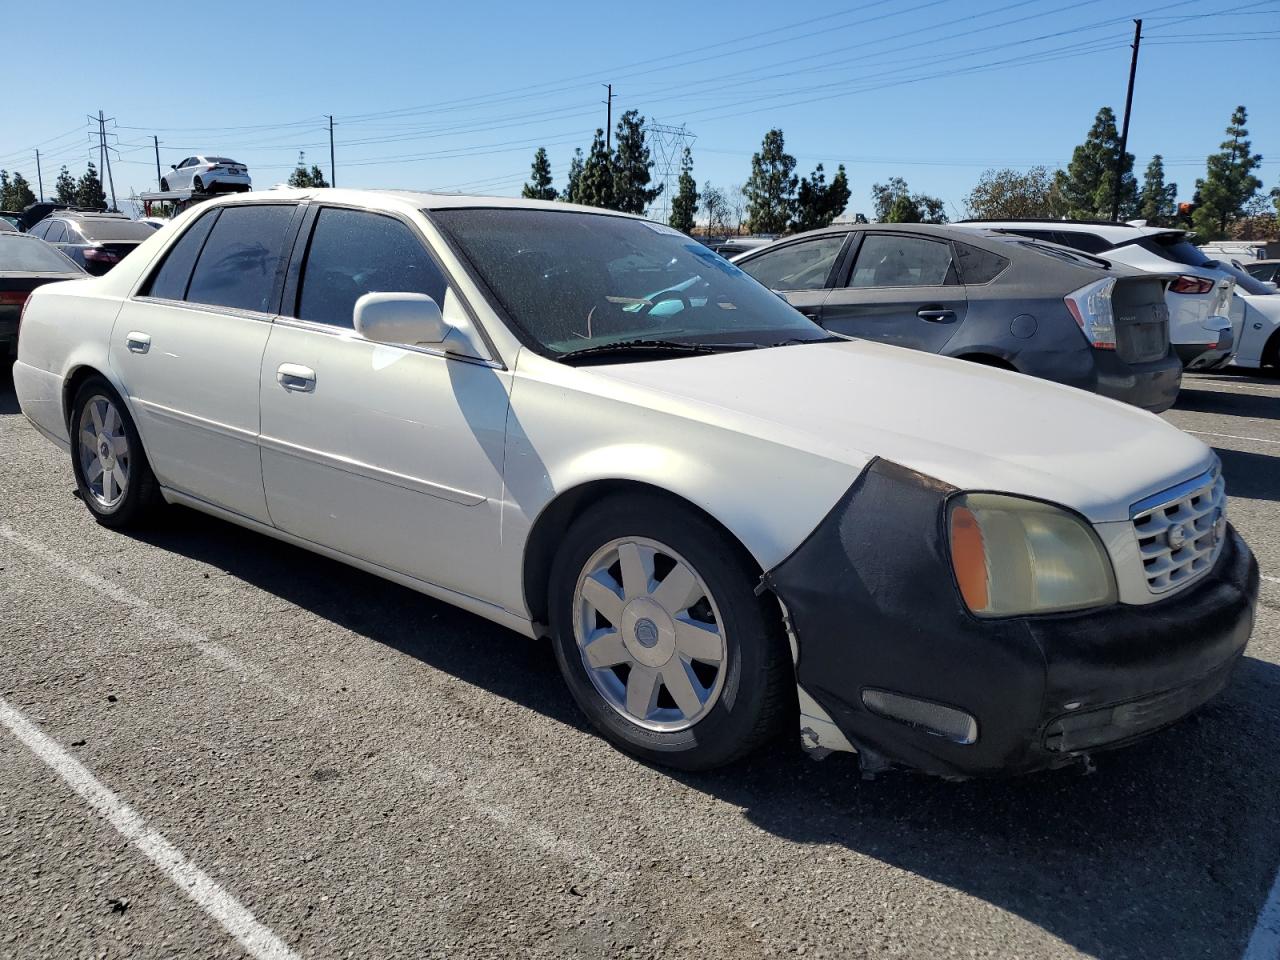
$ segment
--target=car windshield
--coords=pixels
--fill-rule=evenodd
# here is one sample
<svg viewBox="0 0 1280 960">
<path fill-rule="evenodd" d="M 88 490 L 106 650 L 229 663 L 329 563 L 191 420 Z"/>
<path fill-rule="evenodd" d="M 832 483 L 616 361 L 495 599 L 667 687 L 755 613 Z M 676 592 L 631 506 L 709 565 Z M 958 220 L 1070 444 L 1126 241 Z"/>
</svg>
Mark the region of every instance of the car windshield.
<svg viewBox="0 0 1280 960">
<path fill-rule="evenodd" d="M 208 157 L 206 162 L 217 164 L 235 164 L 236 161 L 223 157 Z"/>
<path fill-rule="evenodd" d="M 1231 274 L 1236 280 L 1236 287 L 1249 295 L 1273 295 L 1277 293 L 1276 289 L 1251 275 L 1237 263 L 1232 261 L 1222 260 L 1217 263 L 1218 268 Z"/>
<path fill-rule="evenodd" d="M 80 274 L 80 268 L 55 248 L 36 238 L 19 235 L 0 235 L 0 273 L 20 272 Z"/>
<path fill-rule="evenodd" d="M 521 331 L 549 354 L 560 355 L 627 341 L 663 341 L 669 343 L 752 347 L 830 339 L 830 335 L 706 246 L 672 228 L 646 221 L 602 214 L 523 208 L 466 208 L 426 211 L 456 243 Z"/>
</svg>

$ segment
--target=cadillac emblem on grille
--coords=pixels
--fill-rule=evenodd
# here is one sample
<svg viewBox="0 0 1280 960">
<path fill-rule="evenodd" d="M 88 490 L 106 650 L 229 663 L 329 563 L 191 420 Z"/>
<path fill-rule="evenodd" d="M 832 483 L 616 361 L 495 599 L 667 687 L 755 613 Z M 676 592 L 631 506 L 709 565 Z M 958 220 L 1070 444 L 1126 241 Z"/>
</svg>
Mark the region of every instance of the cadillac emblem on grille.
<svg viewBox="0 0 1280 960">
<path fill-rule="evenodd" d="M 1188 536 L 1185 524 L 1177 524 L 1170 527 L 1166 534 L 1166 540 L 1170 549 L 1174 551 L 1180 550 L 1186 543 Z"/>
</svg>

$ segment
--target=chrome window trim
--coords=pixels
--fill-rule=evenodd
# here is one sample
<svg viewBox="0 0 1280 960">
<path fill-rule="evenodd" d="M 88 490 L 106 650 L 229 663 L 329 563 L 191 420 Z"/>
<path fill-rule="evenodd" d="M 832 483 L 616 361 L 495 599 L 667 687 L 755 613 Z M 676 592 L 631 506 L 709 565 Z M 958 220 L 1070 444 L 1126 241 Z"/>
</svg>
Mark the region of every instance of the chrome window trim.
<svg viewBox="0 0 1280 960">
<path fill-rule="evenodd" d="M 496 360 L 449 352 L 441 348 L 424 345 L 398 344 L 385 344 L 365 338 L 352 328 L 341 327 L 280 314 L 266 319 L 273 324 L 378 346 L 385 346 L 449 360 L 455 360 L 501 370 L 506 370 L 505 365 Z"/>
</svg>

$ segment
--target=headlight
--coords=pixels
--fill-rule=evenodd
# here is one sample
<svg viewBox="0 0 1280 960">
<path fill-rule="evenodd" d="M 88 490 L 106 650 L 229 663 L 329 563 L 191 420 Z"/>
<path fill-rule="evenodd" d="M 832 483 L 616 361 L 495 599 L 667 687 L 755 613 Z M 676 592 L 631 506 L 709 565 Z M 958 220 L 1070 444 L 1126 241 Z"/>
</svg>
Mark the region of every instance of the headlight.
<svg viewBox="0 0 1280 960">
<path fill-rule="evenodd" d="M 1070 611 L 1115 603 L 1117 595 L 1111 564 L 1099 539 L 1091 526 L 1065 510 L 1040 502 L 999 494 L 968 494 L 953 498 L 949 505 L 950 550 L 953 569 L 966 605 L 977 616 L 992 617 Z"/>
</svg>

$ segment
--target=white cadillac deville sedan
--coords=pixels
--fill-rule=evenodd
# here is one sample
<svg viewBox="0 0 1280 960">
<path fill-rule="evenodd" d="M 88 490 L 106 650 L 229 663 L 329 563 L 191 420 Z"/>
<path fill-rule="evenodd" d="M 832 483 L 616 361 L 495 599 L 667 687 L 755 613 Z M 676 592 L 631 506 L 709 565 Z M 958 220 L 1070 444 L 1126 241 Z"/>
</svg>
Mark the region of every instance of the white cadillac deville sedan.
<svg viewBox="0 0 1280 960">
<path fill-rule="evenodd" d="M 28 301 L 14 377 L 22 410 L 45 436 L 68 450 L 82 501 L 108 527 L 141 522 L 165 501 L 192 507 L 392 579 L 534 637 L 549 634 L 573 697 L 606 738 L 643 758 L 693 770 L 729 762 L 797 722 L 810 750 L 855 750 L 869 772 L 894 762 L 953 778 L 1064 765 L 1173 723 L 1225 686 L 1251 632 L 1259 577 L 1251 552 L 1226 521 L 1223 480 L 1212 450 L 1150 414 L 1045 381 L 898 348 L 833 338 L 715 253 L 671 229 L 633 217 L 555 203 L 404 193 L 322 190 L 238 196 L 194 207 L 104 277 L 42 287 Z M 1111 304 L 1100 299 L 1090 322 L 1106 325 Z"/>
</svg>

